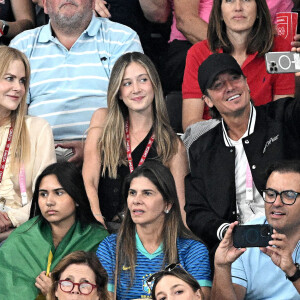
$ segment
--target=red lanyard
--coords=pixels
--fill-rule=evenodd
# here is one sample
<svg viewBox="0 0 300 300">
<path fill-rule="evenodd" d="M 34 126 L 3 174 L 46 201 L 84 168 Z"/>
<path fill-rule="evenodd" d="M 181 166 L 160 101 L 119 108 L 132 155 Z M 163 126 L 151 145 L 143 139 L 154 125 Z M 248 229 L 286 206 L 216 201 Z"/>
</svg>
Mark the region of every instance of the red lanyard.
<svg viewBox="0 0 300 300">
<path fill-rule="evenodd" d="M 0 176 L 0 184 L 2 181 L 2 179 L 5 167 L 6 162 L 8 155 L 9 150 L 12 139 L 13 133 L 13 127 L 10 127 L 8 135 L 7 140 L 3 154 L 2 161 L 1 159 Z"/>
<path fill-rule="evenodd" d="M 126 142 L 126 146 L 127 156 L 130 172 L 131 173 L 132 173 L 134 169 L 133 164 L 131 152 L 130 140 L 129 127 L 129 122 L 127 119 L 125 125 Z M 153 143 L 155 138 L 154 134 L 152 134 L 145 149 L 143 154 L 138 165 L 139 166 L 141 166 L 144 162 L 145 161 L 151 147 Z"/>
</svg>

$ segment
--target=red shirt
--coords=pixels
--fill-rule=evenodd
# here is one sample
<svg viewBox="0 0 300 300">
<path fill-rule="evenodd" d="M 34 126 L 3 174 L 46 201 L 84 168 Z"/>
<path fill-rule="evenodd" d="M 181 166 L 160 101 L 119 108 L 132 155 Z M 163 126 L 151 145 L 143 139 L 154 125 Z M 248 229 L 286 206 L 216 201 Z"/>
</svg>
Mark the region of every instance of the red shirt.
<svg viewBox="0 0 300 300">
<path fill-rule="evenodd" d="M 264 56 L 258 58 L 257 53 L 249 54 L 242 66 L 242 70 L 247 79 L 251 94 L 251 96 L 256 106 L 262 105 L 272 101 L 274 95 L 289 95 L 295 93 L 295 75 L 290 73 L 286 74 L 267 74 Z M 198 81 L 198 70 L 201 63 L 212 53 L 209 48 L 207 40 L 196 43 L 189 49 L 187 56 L 182 89 L 183 99 L 196 98 L 201 98 L 202 96 Z M 279 36 L 275 36 L 272 52 L 284 51 L 290 51 L 291 47 L 288 42 Z M 210 117 L 207 106 L 205 106 L 203 119 L 210 119 Z M 222 53 L 223 49 L 219 49 L 218 52 Z"/>
</svg>

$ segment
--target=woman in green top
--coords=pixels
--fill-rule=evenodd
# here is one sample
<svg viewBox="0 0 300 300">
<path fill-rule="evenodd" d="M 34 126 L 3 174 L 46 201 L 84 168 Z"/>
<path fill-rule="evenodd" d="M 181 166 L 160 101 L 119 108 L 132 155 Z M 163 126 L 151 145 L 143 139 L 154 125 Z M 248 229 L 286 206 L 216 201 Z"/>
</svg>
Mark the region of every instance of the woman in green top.
<svg viewBox="0 0 300 300">
<path fill-rule="evenodd" d="M 51 285 L 49 273 L 64 256 L 74 251 L 80 250 L 89 251 L 95 251 L 98 245 L 108 234 L 102 225 L 98 224 L 92 214 L 86 194 L 81 174 L 73 164 L 65 162 L 51 165 L 45 169 L 37 179 L 31 207 L 31 219 L 22 225 L 14 231 L 0 249 L 0 299 L 18 299 L 21 294 L 23 299 L 34 299 L 38 296 L 46 295 Z"/>
</svg>

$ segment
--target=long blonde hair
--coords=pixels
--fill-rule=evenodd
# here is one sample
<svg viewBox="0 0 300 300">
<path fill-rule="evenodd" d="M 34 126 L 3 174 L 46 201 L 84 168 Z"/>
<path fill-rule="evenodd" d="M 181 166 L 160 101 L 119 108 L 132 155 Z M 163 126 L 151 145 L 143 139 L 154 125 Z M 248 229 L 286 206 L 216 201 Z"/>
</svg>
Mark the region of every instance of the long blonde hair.
<svg viewBox="0 0 300 300">
<path fill-rule="evenodd" d="M 123 55 L 117 60 L 112 70 L 108 88 L 107 100 L 108 104 L 108 112 L 107 121 L 98 145 L 100 150 L 101 160 L 103 165 L 102 176 L 108 168 L 109 177 L 117 178 L 117 167 L 122 164 L 127 164 L 126 157 L 126 149 L 124 137 L 125 135 L 125 121 L 128 116 L 128 109 L 124 103 L 119 97 L 119 91 L 126 67 L 132 62 L 136 62 L 146 69 L 153 87 L 154 92 L 153 109 L 153 125 L 157 150 L 158 155 L 160 160 L 165 164 L 177 153 L 178 144 L 177 137 L 170 125 L 159 76 L 152 61 L 144 54 L 137 52 L 131 52 Z"/>
<path fill-rule="evenodd" d="M 0 46 L 0 78 L 2 78 L 7 71 L 10 65 L 14 61 L 20 61 L 24 64 L 26 81 L 25 84 L 25 92 L 17 109 L 11 112 L 11 124 L 14 129 L 12 141 L 10 149 L 11 155 L 11 166 L 13 171 L 17 172 L 21 161 L 25 163 L 29 158 L 30 147 L 30 143 L 28 139 L 28 134 L 25 122 L 25 115 L 27 110 L 26 99 L 29 87 L 30 71 L 30 66 L 28 61 L 26 57 L 23 53 L 16 49 L 10 47 L 4 46 Z"/>
</svg>

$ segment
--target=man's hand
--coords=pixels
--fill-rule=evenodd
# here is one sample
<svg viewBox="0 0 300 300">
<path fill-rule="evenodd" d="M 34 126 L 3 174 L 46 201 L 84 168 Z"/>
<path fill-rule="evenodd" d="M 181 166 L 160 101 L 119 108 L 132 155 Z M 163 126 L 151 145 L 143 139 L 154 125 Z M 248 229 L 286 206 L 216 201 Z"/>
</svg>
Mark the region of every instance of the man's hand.
<svg viewBox="0 0 300 300">
<path fill-rule="evenodd" d="M 13 225 L 6 212 L 0 212 L 0 232 L 4 232 L 9 230 L 9 229 L 14 226 Z"/>
<path fill-rule="evenodd" d="M 84 142 L 80 141 L 68 141 L 70 142 L 66 142 L 60 143 L 55 145 L 55 147 L 58 147 L 72 149 L 73 154 L 75 154 L 67 161 L 74 163 L 79 167 L 82 165 L 83 161 Z"/>
<path fill-rule="evenodd" d="M 271 245 L 265 248 L 260 248 L 261 251 L 269 256 L 275 265 L 282 269 L 287 275 L 288 276 L 292 276 L 295 274 L 296 270 L 292 257 L 293 250 L 290 246 L 287 238 L 286 235 L 277 233 L 275 229 L 273 229 L 272 240 L 268 243 Z M 276 247 L 271 247 L 274 246 Z"/>
<path fill-rule="evenodd" d="M 300 34 L 296 34 L 294 37 L 294 41 L 292 41 L 291 46 L 292 46 L 291 51 L 297 51 L 297 48 L 300 48 Z"/>
<path fill-rule="evenodd" d="M 238 249 L 233 246 L 233 241 L 232 234 L 233 228 L 239 223 L 236 221 L 233 223 L 231 223 L 223 239 L 220 243 L 216 251 L 215 256 L 215 265 L 218 266 L 228 266 L 232 264 L 236 259 L 246 251 L 246 248 L 242 248 Z"/>
<path fill-rule="evenodd" d="M 298 52 L 300 52 L 300 34 L 296 34 L 294 37 L 294 42 L 293 40 L 291 44 L 292 46 L 291 51 Z M 297 76 L 300 76 L 300 72 L 294 74 Z"/>
<path fill-rule="evenodd" d="M 107 4 L 107 2 L 103 0 L 96 0 L 95 3 L 95 12 L 101 17 L 106 18 L 110 18 L 111 16 L 111 15 L 108 9 L 105 5 Z"/>
<path fill-rule="evenodd" d="M 45 271 L 42 271 L 36 278 L 35 286 L 41 291 L 44 296 L 46 296 L 50 290 L 52 283 L 51 278 L 47 276 Z"/>
</svg>

